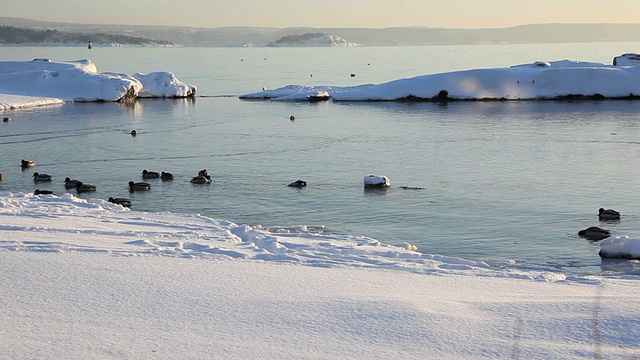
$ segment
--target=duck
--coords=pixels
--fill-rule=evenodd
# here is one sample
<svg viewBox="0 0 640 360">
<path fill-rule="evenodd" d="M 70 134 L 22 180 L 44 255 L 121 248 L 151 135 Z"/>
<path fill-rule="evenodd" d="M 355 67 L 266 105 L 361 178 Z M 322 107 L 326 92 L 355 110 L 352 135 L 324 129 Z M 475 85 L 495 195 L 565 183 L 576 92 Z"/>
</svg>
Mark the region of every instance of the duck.
<svg viewBox="0 0 640 360">
<path fill-rule="evenodd" d="M 37 189 L 34 191 L 34 195 L 56 195 L 50 190 L 43 190 Z"/>
<path fill-rule="evenodd" d="M 80 185 L 82 182 L 78 180 L 73 180 L 68 177 L 66 177 L 64 181 L 65 185 L 65 189 L 76 189 L 79 183 Z"/>
<path fill-rule="evenodd" d="M 124 207 L 130 207 L 131 205 L 131 200 L 127 198 L 117 198 L 109 197 L 108 201 L 112 203 L 118 204 Z"/>
<path fill-rule="evenodd" d="M 599 220 L 619 220 L 620 218 L 620 213 L 617 211 L 612 209 L 608 209 L 600 208 L 599 211 Z"/>
<path fill-rule="evenodd" d="M 151 187 L 149 183 L 143 182 L 136 182 L 130 181 L 129 183 L 129 187 L 130 191 L 145 191 L 150 190 Z"/>
<path fill-rule="evenodd" d="M 3 174 L 1 172 L 0 174 L 0 180 L 3 180 L 4 178 Z"/>
<path fill-rule="evenodd" d="M 160 176 L 161 180 L 166 181 L 174 180 L 173 179 L 173 175 L 171 173 L 167 172 L 162 172 Z"/>
<path fill-rule="evenodd" d="M 46 182 L 51 181 L 51 176 L 47 174 L 41 174 L 37 172 L 34 172 L 33 177 L 35 182 Z"/>
<path fill-rule="evenodd" d="M 597 227 L 589 227 L 589 228 L 582 230 L 581 229 L 578 233 L 579 236 L 587 239 L 596 241 L 604 239 L 610 237 L 611 235 L 610 231 Z"/>
<path fill-rule="evenodd" d="M 306 181 L 300 180 L 296 180 L 296 181 L 289 184 L 287 185 L 290 187 L 297 187 L 299 188 L 307 186 L 307 185 Z"/>
<path fill-rule="evenodd" d="M 160 176 L 160 174 L 158 172 L 143 170 L 141 174 L 143 179 L 150 179 L 159 178 Z"/>
<path fill-rule="evenodd" d="M 193 178 L 192 179 L 190 182 L 196 184 L 208 184 L 211 182 L 211 178 L 210 175 L 206 174 L 208 175 L 200 176 L 200 175 Z"/>
<path fill-rule="evenodd" d="M 130 132 L 131 136 L 135 137 L 136 135 L 137 137 L 137 132 L 135 129 Z"/>
<path fill-rule="evenodd" d="M 198 172 L 198 176 L 205 176 L 209 175 L 208 171 L 205 169 L 203 169 Z"/>
<path fill-rule="evenodd" d="M 25 159 L 21 160 L 21 166 L 24 170 L 24 168 L 34 167 L 36 165 L 34 161 L 32 160 L 23 160 Z"/>
<path fill-rule="evenodd" d="M 3 122 L 10 122 L 12 119 L 9 117 L 3 117 Z"/>
<path fill-rule="evenodd" d="M 81 182 L 80 181 L 77 185 L 76 189 L 78 193 L 93 192 L 97 190 L 96 186 L 95 185 L 85 184 Z"/>
</svg>

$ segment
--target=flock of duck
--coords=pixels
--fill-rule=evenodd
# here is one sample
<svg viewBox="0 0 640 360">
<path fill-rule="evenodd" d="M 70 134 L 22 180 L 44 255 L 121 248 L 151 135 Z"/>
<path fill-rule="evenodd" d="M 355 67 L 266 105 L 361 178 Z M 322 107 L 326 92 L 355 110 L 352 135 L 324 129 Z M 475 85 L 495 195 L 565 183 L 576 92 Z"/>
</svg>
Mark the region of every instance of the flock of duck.
<svg viewBox="0 0 640 360">
<path fill-rule="evenodd" d="M 75 190 L 79 193 L 87 193 L 97 191 L 97 186 L 85 183 L 79 180 L 66 177 L 64 181 L 65 189 L 70 190 Z M 145 169 L 141 173 L 142 180 L 159 179 L 163 181 L 170 181 L 174 179 L 173 174 L 166 172 L 161 172 L 149 171 Z M 202 169 L 189 182 L 193 184 L 210 184 L 212 180 L 210 174 L 206 169 Z M 151 184 L 144 181 L 129 181 L 128 185 L 130 192 L 141 191 L 147 191 L 151 189 Z M 52 181 L 52 176 L 44 173 L 34 172 L 32 176 L 35 183 L 44 183 Z M 127 207 L 131 207 L 131 201 L 129 198 L 117 197 L 109 197 L 107 201 Z M 32 160 L 26 160 L 22 159 L 21 164 L 22 171 L 33 167 L 37 164 Z M 307 185 L 306 181 L 301 180 L 297 180 L 287 185 L 291 187 L 303 188 Z M 54 191 L 36 189 L 34 192 L 35 195 L 55 195 Z M 3 180 L 3 174 L 0 172 L 0 180 Z"/>
<path fill-rule="evenodd" d="M 585 238 L 589 240 L 596 241 L 602 240 L 611 236 L 610 231 L 595 226 L 579 231 L 578 234 L 579 236 Z M 620 220 L 620 214 L 617 210 L 600 208 L 598 216 L 600 221 L 607 222 L 614 222 Z"/>
<path fill-rule="evenodd" d="M 85 193 L 97 191 L 97 186 L 85 183 L 79 180 L 66 177 L 64 181 L 65 189 L 70 190 L 75 190 L 79 193 Z M 142 180 L 153 179 L 160 179 L 163 181 L 170 181 L 174 179 L 173 174 L 166 172 L 161 172 L 149 171 L 145 169 L 141 174 Z M 194 184 L 207 184 L 211 183 L 211 176 L 206 169 L 201 169 L 198 174 L 189 181 Z M 151 184 L 144 181 L 129 181 L 128 185 L 130 192 L 139 191 L 147 191 L 151 189 Z M 52 176 L 44 173 L 34 172 L 32 176 L 35 183 L 43 183 L 52 181 Z M 109 197 L 107 201 L 127 207 L 131 207 L 131 201 L 129 198 L 115 197 Z M 33 167 L 37 164 L 32 160 L 23 160 L 21 162 L 21 168 L 25 170 Z M 54 191 L 36 189 L 34 192 L 35 195 L 55 195 Z M 300 186 L 306 186 L 306 182 L 298 180 Z M 3 174 L 0 172 L 0 180 L 3 180 Z"/>
</svg>

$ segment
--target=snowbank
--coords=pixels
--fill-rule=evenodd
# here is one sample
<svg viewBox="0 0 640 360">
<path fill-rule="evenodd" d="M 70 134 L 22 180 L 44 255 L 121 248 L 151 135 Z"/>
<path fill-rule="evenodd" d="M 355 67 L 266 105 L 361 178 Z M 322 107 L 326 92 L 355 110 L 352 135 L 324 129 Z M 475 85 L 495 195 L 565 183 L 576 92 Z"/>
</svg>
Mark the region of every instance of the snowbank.
<svg viewBox="0 0 640 360">
<path fill-rule="evenodd" d="M 631 238 L 627 236 L 620 236 L 616 237 L 608 237 L 600 242 L 601 249 L 600 252 L 600 256 L 604 258 L 638 259 L 640 259 L 640 238 Z"/>
<path fill-rule="evenodd" d="M 196 87 L 179 81 L 172 72 L 159 72 L 148 74 L 136 74 L 132 77 L 126 74 L 107 72 L 98 74 L 96 65 L 90 60 L 82 60 L 62 62 L 55 62 L 48 59 L 35 59 L 31 61 L 0 61 L 0 109 L 7 109 L 47 105 L 52 103 L 71 102 L 115 101 L 140 97 L 189 97 L 195 95 Z"/>
<path fill-rule="evenodd" d="M 371 84 L 347 87 L 325 86 L 310 87 L 299 85 L 291 85 L 277 89 L 241 95 L 240 99 L 265 99 L 305 101 L 312 92 L 325 91 L 336 101 L 404 101 L 417 100 L 426 101 L 479 100 L 537 100 L 591 98 L 599 99 L 640 98 L 640 66 L 615 66 L 598 63 L 562 60 L 550 62 L 539 61 L 529 64 L 518 65 L 507 68 L 477 69 L 419 76 L 413 78 L 401 79 L 377 85 Z M 626 56 L 617 62 L 626 65 L 636 65 L 640 62 L 628 60 L 631 56 Z"/>
<path fill-rule="evenodd" d="M 529 358 L 534 359 L 639 358 L 640 318 L 638 278 L 566 277 L 559 273 L 522 272 L 489 268 L 488 264 L 414 252 L 407 243 L 391 247 L 364 236 L 326 235 L 303 226 L 281 229 L 252 227 L 196 215 L 138 212 L 99 199 L 83 200 L 68 194 L 62 196 L 0 193 L 0 261 L 6 270 L 0 278 L 2 293 L 0 354 L 9 359 L 53 358 L 58 359 L 141 359 L 145 358 L 226 359 L 476 359 Z"/>
</svg>

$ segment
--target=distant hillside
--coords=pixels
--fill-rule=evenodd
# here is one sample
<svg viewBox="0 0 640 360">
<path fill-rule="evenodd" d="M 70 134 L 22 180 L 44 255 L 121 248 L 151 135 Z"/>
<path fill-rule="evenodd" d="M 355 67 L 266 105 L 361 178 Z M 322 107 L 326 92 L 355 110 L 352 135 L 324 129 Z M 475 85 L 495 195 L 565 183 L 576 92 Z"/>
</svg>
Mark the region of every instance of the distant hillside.
<svg viewBox="0 0 640 360">
<path fill-rule="evenodd" d="M 226 46 L 234 44 L 252 44 L 256 46 L 263 46 L 288 36 L 299 36 L 309 33 L 331 34 L 364 46 L 455 45 L 494 44 L 558 43 L 577 42 L 627 42 L 640 41 L 640 24 L 539 24 L 502 28 L 476 29 L 455 29 L 416 27 L 404 27 L 377 29 L 363 28 L 288 28 L 236 27 L 204 28 L 124 25 L 74 24 L 38 21 L 16 18 L 0 17 L 0 25 L 31 28 L 37 30 L 56 30 L 62 32 L 74 32 L 83 34 L 123 35 L 147 39 L 161 39 L 182 46 Z"/>
<path fill-rule="evenodd" d="M 307 33 L 300 35 L 288 35 L 266 45 L 270 46 L 297 47 L 344 47 L 357 46 L 357 44 L 350 42 L 343 38 L 338 36 L 320 33 Z"/>
<path fill-rule="evenodd" d="M 62 32 L 54 29 L 41 30 L 2 25 L 0 28 L 0 43 L 5 44 L 38 44 L 47 43 L 58 44 L 62 43 L 79 44 L 86 44 L 90 42 L 95 45 L 104 44 L 117 44 L 141 46 L 152 45 L 161 45 L 165 46 L 174 45 L 172 42 L 164 40 L 154 40 L 140 37 L 125 35 L 97 33 L 95 34 L 90 34 L 66 32 Z"/>
</svg>

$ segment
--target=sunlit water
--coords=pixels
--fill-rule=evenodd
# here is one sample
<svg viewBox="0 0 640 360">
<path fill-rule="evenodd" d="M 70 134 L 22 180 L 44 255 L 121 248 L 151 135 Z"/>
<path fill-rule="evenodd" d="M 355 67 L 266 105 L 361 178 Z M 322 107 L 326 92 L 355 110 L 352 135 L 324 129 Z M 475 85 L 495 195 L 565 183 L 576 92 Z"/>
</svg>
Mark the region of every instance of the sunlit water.
<svg viewBox="0 0 640 360">
<path fill-rule="evenodd" d="M 5 175 L 0 191 L 32 191 L 37 188 L 64 192 L 63 179 L 69 176 L 98 186 L 98 192 L 80 197 L 131 197 L 134 210 L 197 213 L 240 223 L 287 227 L 302 224 L 315 227 L 326 226 L 326 232 L 369 236 L 386 243 L 410 242 L 424 252 L 486 261 L 497 267 L 546 270 L 577 274 L 608 272 L 598 255 L 599 245 L 577 237 L 577 231 L 593 225 L 609 229 L 615 235 L 640 236 L 640 199 L 636 188 L 640 173 L 637 158 L 640 148 L 640 101 L 523 102 L 409 103 L 293 103 L 238 100 L 240 94 L 293 84 L 342 86 L 382 82 L 425 74 L 473 68 L 500 67 L 536 61 L 569 59 L 610 63 L 614 56 L 637 50 L 640 43 L 515 45 L 458 47 L 313 48 L 297 49 L 253 48 L 143 48 L 1 47 L 2 60 L 29 60 L 40 56 L 58 60 L 92 59 L 101 71 L 133 72 L 172 71 L 183 81 L 197 85 L 200 97 L 193 100 L 143 100 L 130 105 L 111 103 L 82 103 L 7 112 L 14 120 L 0 125 L 1 172 Z M 141 170 L 173 172 L 174 182 L 151 181 L 152 191 L 129 194 L 127 182 L 141 180 Z M 364 192 L 362 178 L 369 174 L 389 176 L 393 186 L 387 191 Z M 598 207 L 614 208 L 624 213 L 620 223 L 600 223 L 597 218 Z M 193 185 L 188 182 L 203 167 L 213 174 L 212 185 Z M 34 184 L 31 177 L 34 171 L 54 176 L 52 184 Z M 21 172 L 20 159 L 35 159 L 37 167 Z M 296 190 L 285 185 L 299 178 L 308 182 L 308 187 Z M 140 133 L 136 138 L 128 134 L 134 128 Z"/>
</svg>

